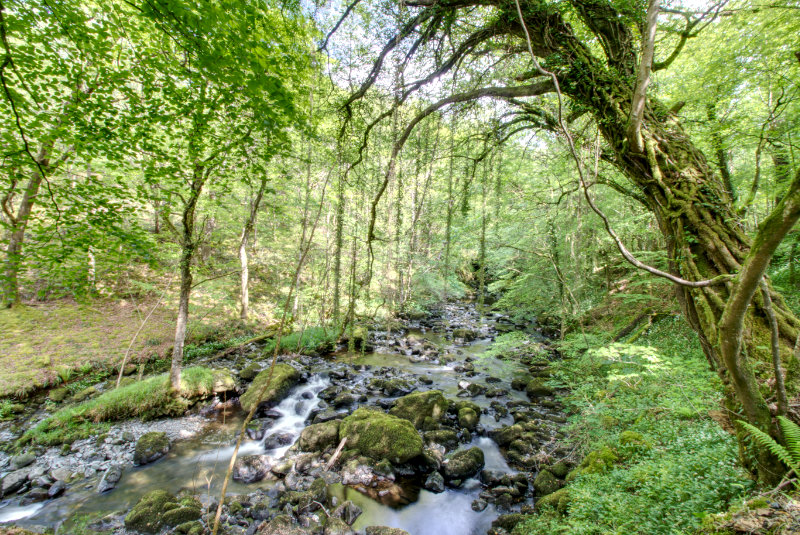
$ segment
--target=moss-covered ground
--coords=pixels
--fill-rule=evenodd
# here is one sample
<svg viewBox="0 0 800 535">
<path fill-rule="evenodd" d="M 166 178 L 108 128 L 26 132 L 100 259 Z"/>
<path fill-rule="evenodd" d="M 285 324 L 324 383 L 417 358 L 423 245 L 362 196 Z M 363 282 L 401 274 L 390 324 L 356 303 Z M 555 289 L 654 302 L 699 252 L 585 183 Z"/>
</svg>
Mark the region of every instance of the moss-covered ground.
<svg viewBox="0 0 800 535">
<path fill-rule="evenodd" d="M 30 443 L 45 445 L 54 445 L 71 442 L 102 431 L 107 422 L 132 418 L 151 419 L 163 416 L 174 416 L 182 414 L 187 408 L 189 400 L 201 398 L 211 394 L 216 385 L 225 382 L 232 386 L 232 381 L 226 374 L 203 367 L 190 367 L 181 371 L 182 387 L 179 397 L 173 393 L 169 381 L 168 374 L 159 375 L 105 392 L 97 397 L 81 403 L 60 409 L 24 434 L 19 441 L 23 444 Z"/>
<path fill-rule="evenodd" d="M 590 534 L 664 534 L 693 533 L 702 525 L 704 517 L 727 509 L 747 496 L 754 485 L 738 464 L 736 438 L 723 428 L 729 423 L 721 408 L 721 382 L 709 368 L 696 336 L 681 316 L 673 315 L 659 320 L 633 343 L 611 343 L 603 330 L 590 331 L 585 338 L 581 332 L 569 334 L 559 346 L 565 359 L 553 363 L 550 385 L 568 387 L 570 392 L 563 400 L 571 413 L 570 437 L 584 461 L 566 479 L 570 482 L 557 498 L 544 499 L 539 513 L 516 527 L 515 535 Z"/>
</svg>

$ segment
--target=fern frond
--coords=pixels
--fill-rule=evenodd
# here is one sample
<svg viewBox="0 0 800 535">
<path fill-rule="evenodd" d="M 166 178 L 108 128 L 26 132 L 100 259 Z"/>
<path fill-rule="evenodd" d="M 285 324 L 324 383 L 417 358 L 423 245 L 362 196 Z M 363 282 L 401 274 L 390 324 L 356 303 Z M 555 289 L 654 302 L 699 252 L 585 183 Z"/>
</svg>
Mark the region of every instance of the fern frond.
<svg viewBox="0 0 800 535">
<path fill-rule="evenodd" d="M 738 423 L 753 436 L 757 443 L 766 448 L 796 473 L 800 474 L 800 463 L 795 462 L 792 456 L 787 449 L 774 440 L 771 436 L 752 425 L 739 419 Z"/>
<path fill-rule="evenodd" d="M 800 426 L 799 426 L 784 416 L 778 416 L 777 419 L 786 442 L 786 448 L 791 456 L 795 464 L 800 464 Z"/>
</svg>

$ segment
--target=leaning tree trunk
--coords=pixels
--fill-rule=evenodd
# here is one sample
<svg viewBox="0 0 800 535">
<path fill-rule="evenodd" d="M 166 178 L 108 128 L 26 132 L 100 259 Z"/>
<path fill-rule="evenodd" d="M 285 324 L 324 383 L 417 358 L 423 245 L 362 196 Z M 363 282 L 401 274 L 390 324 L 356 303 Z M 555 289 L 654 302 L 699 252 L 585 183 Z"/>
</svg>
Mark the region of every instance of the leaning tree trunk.
<svg viewBox="0 0 800 535">
<path fill-rule="evenodd" d="M 644 149 L 641 153 L 631 150 L 626 135 L 627 114 L 622 111 L 631 105 L 632 90 L 597 66 L 593 77 L 582 76 L 573 66 L 562 75 L 571 97 L 591 110 L 605 140 L 614 150 L 616 164 L 643 192 L 668 244 L 668 255 L 679 276 L 694 282 L 741 272 L 754 244 L 743 231 L 733 207 L 730 193 L 677 122 L 661 104 L 651 99 L 645 112 L 643 133 Z M 771 380 L 770 328 L 761 295 L 749 294 L 754 304 L 744 312 L 740 331 L 723 322 L 727 303 L 737 293 L 738 278 L 733 278 L 724 284 L 696 288 L 683 286 L 676 287 L 688 321 L 698 334 L 707 358 L 714 364 L 726 386 L 728 408 L 759 427 L 776 434 L 769 405 L 776 396 L 767 382 Z M 800 323 L 787 307 L 779 294 L 770 289 L 782 344 L 783 361 L 795 365 L 790 356 Z M 767 455 L 742 451 L 763 479 L 773 480 L 781 468 Z M 786 386 L 791 396 L 798 393 L 797 367 L 791 366 Z M 598 90 L 598 75 L 603 89 Z"/>
</svg>

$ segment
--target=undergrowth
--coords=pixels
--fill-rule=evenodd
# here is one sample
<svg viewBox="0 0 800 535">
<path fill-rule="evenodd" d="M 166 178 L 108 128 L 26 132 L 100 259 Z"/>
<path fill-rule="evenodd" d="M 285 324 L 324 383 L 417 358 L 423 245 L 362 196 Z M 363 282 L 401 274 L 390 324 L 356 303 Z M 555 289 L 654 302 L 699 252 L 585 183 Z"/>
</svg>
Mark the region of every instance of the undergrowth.
<svg viewBox="0 0 800 535">
<path fill-rule="evenodd" d="M 315 352 L 325 352 L 333 349 L 336 339 L 337 333 L 335 329 L 315 326 L 313 327 L 308 327 L 303 330 L 290 333 L 281 337 L 280 348 L 280 353 L 296 352 L 300 353 Z M 264 354 L 268 355 L 275 351 L 276 339 L 270 339 L 266 343 L 263 349 Z"/>
<path fill-rule="evenodd" d="M 734 500 L 743 496 L 753 485 L 738 465 L 736 439 L 724 431 L 708 414 L 720 406 L 721 386 L 717 376 L 709 370 L 696 336 L 680 317 L 670 317 L 658 322 L 635 344 L 602 344 L 602 336 L 570 334 L 560 346 L 566 359 L 552 363 L 552 384 L 568 388 L 570 392 L 563 401 L 571 413 L 570 437 L 589 459 L 568 477 L 566 517 L 548 508 L 516 527 L 515 535 L 589 534 L 666 534 L 691 533 L 700 526 L 705 515 L 723 510 Z"/>
</svg>

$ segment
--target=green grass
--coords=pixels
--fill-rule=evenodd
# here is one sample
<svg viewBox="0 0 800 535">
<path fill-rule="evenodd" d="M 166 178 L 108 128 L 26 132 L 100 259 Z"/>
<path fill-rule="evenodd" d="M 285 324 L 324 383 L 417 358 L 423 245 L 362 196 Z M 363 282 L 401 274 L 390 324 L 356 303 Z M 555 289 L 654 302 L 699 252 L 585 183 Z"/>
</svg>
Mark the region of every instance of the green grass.
<svg viewBox="0 0 800 535">
<path fill-rule="evenodd" d="M 308 352 L 324 351 L 332 349 L 336 339 L 337 332 L 333 329 L 314 327 L 308 327 L 302 331 L 296 331 L 286 335 L 282 336 L 280 346 L 280 353 L 297 352 L 301 353 Z M 275 350 L 276 339 L 269 339 L 265 345 L 263 350 L 264 354 L 269 355 Z"/>
<path fill-rule="evenodd" d="M 588 456 L 584 468 L 574 472 L 567 487 L 570 503 L 566 517 L 547 512 L 533 517 L 516 528 L 515 535 L 577 534 L 667 534 L 690 533 L 699 528 L 705 515 L 724 510 L 751 488 L 752 483 L 738 464 L 736 439 L 727 433 L 708 415 L 721 407 L 721 383 L 709 369 L 696 336 L 680 317 L 671 317 L 656 323 L 636 344 L 599 344 L 592 336 L 589 351 L 581 351 L 584 342 L 581 334 L 568 336 L 561 349 L 572 357 L 552 364 L 553 384 L 569 387 L 570 393 L 564 401 L 572 413 L 570 437 Z"/>
<path fill-rule="evenodd" d="M 189 405 L 189 400 L 205 397 L 212 393 L 216 382 L 226 379 L 221 376 L 221 372 L 201 367 L 183 369 L 181 377 L 182 381 L 181 396 L 175 396 L 171 390 L 168 374 L 162 374 L 116 389 L 110 390 L 91 400 L 69 407 L 61 409 L 24 434 L 20 440 L 20 444 L 31 443 L 45 445 L 54 445 L 71 442 L 107 430 L 107 422 L 133 418 L 150 419 L 166 416 L 174 416 L 182 414 Z"/>
</svg>

